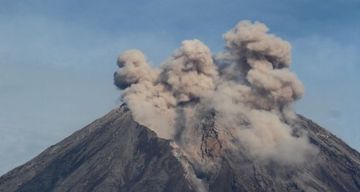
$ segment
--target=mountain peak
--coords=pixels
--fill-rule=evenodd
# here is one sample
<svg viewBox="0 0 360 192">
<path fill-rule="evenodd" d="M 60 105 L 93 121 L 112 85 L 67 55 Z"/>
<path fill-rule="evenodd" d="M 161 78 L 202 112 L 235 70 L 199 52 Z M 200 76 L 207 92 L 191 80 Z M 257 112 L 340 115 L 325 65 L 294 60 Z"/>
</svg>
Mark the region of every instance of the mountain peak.
<svg viewBox="0 0 360 192">
<path fill-rule="evenodd" d="M 201 145 L 195 147 L 201 149 L 203 161 L 216 161 L 216 168 L 209 171 L 200 168 L 177 148 L 172 141 L 157 137 L 156 133 L 134 121 L 131 113 L 125 104 L 112 111 L 103 117 L 95 121 L 57 144 L 50 147 L 32 160 L 0 177 L 0 191 L 8 192 L 15 191 L 74 191 L 78 192 L 87 191 L 360 191 L 360 154 L 348 146 L 334 135 L 302 116 L 298 116 L 292 127 L 299 129 L 306 130 L 311 142 L 319 148 L 318 154 L 306 165 L 282 165 L 275 162 L 261 162 L 253 159 L 240 151 L 223 150 L 214 122 L 214 112 L 205 117 L 201 126 L 202 132 Z"/>
</svg>

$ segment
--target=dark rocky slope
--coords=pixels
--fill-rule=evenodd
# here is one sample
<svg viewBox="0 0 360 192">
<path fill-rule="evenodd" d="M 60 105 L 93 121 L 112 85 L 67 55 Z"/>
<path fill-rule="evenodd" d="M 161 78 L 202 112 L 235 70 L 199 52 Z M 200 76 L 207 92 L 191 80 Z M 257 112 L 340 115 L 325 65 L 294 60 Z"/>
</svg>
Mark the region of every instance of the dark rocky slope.
<svg viewBox="0 0 360 192">
<path fill-rule="evenodd" d="M 0 178 L 0 192 L 7 192 L 15 191 L 32 192 L 57 191 L 62 192 L 66 191 L 79 192 L 98 191 L 104 192 L 109 191 L 165 191 L 190 191 L 189 185 L 183 176 L 183 170 L 181 165 L 171 153 L 171 148 L 168 141 L 157 138 L 155 133 L 146 128 L 142 127 L 132 120 L 131 114 L 124 106 L 113 111 L 84 128 L 57 144 L 50 147 L 35 158 L 27 163 L 11 171 Z"/>
<path fill-rule="evenodd" d="M 188 179 L 180 162 L 173 154 L 169 141 L 157 138 L 155 133 L 133 121 L 130 111 L 123 106 L 113 111 L 57 144 L 49 148 L 32 160 L 0 177 L 0 192 L 22 191 L 26 192 L 53 191 L 70 191 L 76 192 L 101 191 L 105 192 L 120 191 L 195 191 Z M 216 129 L 213 129 L 213 120 L 210 115 L 201 128 L 204 132 L 203 143 L 200 147 L 203 152 L 205 158 L 219 158 L 220 167 L 216 172 L 206 173 L 196 170 L 197 177 L 203 180 L 209 191 L 350 191 L 360 191 L 360 154 L 348 146 L 344 142 L 306 118 L 299 116 L 297 121 L 292 126 L 298 129 L 304 129 L 308 131 L 311 142 L 319 147 L 320 152 L 317 157 L 310 159 L 306 166 L 281 166 L 273 162 L 264 163 L 251 160 L 245 153 L 228 151 L 224 150 L 219 157 L 221 142 L 217 141 Z"/>
</svg>

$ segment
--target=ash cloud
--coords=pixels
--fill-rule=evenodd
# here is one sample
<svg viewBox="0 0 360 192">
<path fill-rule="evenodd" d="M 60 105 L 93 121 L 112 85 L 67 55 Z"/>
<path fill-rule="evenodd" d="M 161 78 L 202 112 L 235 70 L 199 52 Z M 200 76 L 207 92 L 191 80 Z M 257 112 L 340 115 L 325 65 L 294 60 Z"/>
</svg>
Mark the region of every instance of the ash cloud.
<svg viewBox="0 0 360 192">
<path fill-rule="evenodd" d="M 212 55 L 210 49 L 200 41 L 195 39 L 196 40 L 187 40 L 182 42 L 182 46 L 177 50 L 176 50 L 172 56 L 165 64 L 162 68 L 162 72 L 160 75 L 160 80 L 163 84 L 168 85 L 169 89 L 177 99 L 178 103 L 183 102 L 187 102 L 192 100 L 201 98 L 211 96 L 215 88 L 215 81 L 218 75 L 216 66 L 213 62 Z"/>
<path fill-rule="evenodd" d="M 303 163 L 309 155 L 316 155 L 317 149 L 310 144 L 305 133 L 294 136 L 294 129 L 288 124 L 297 117 L 292 109 L 292 104 L 303 96 L 304 90 L 302 83 L 290 69 L 291 61 L 291 47 L 288 42 L 268 32 L 268 28 L 260 22 L 241 21 L 232 29 L 224 34 L 225 48 L 223 52 L 213 55 L 208 47 L 199 40 L 189 40 L 183 41 L 180 48 L 174 51 L 171 57 L 158 69 L 151 68 L 143 53 L 137 50 L 129 50 L 120 55 L 118 61 L 119 70 L 114 74 L 115 85 L 123 90 L 122 99 L 132 111 L 135 120 L 155 131 L 160 137 L 172 140 L 190 158 L 198 162 L 203 161 L 202 153 L 203 131 L 199 127 L 207 121 L 203 115 L 214 111 L 214 124 L 216 128 L 217 152 L 220 145 L 222 149 L 235 149 L 241 145 L 251 157 L 262 160 L 272 160 L 286 164 Z"/>
</svg>

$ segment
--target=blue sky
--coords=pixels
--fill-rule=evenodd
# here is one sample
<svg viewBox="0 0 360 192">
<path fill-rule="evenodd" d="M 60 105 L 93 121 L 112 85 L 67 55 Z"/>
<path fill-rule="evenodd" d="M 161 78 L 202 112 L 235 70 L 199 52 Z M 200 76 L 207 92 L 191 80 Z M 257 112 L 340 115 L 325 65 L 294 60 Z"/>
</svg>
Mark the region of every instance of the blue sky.
<svg viewBox="0 0 360 192">
<path fill-rule="evenodd" d="M 116 68 L 115 62 L 118 54 L 125 49 L 138 48 L 145 53 L 154 66 L 158 65 L 172 53 L 184 39 L 199 39 L 207 44 L 215 54 L 223 49 L 222 34 L 228 30 L 241 20 L 247 19 L 266 23 L 272 32 L 289 41 L 293 47 L 293 69 L 306 86 L 306 96 L 295 105 L 297 111 L 330 130 L 355 148 L 360 150 L 360 105 L 359 100 L 360 94 L 360 0 L 304 0 L 290 1 L 286 0 L 242 1 L 223 0 L 219 1 L 193 0 L 171 1 L 172 0 L 126 1 L 106 0 L 102 1 L 86 0 L 68 0 L 56 1 L 34 0 L 0 0 L 0 174 L 4 173 L 12 168 L 25 162 L 49 146 L 55 143 L 119 105 L 120 94 L 112 84 L 112 75 Z"/>
</svg>

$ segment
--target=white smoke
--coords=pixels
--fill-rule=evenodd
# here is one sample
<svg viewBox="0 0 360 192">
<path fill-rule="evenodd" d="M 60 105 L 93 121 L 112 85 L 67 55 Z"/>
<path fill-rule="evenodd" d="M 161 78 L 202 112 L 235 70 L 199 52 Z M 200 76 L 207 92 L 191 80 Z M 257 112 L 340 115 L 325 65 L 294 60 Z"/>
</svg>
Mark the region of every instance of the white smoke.
<svg viewBox="0 0 360 192">
<path fill-rule="evenodd" d="M 231 30 L 223 35 L 226 43 L 224 52 L 213 56 L 209 48 L 198 40 L 191 40 L 183 41 L 181 47 L 158 69 L 152 69 L 148 64 L 145 57 L 140 51 L 134 50 L 127 51 L 120 56 L 118 60 L 119 70 L 114 74 L 115 83 L 120 89 L 124 89 L 122 98 L 131 110 L 136 121 L 152 129 L 161 137 L 172 140 L 191 158 L 198 162 L 203 160 L 202 152 L 203 134 L 199 127 L 205 123 L 204 115 L 214 111 L 217 142 L 209 141 L 216 149 L 209 151 L 216 151 L 217 155 L 221 155 L 220 149 L 230 149 L 240 145 L 254 158 L 265 160 L 269 159 L 284 163 L 302 163 L 310 155 L 316 153 L 316 149 L 309 143 L 306 134 L 293 136 L 294 130 L 286 123 L 297 117 L 291 107 L 293 102 L 301 98 L 304 92 L 303 85 L 289 69 L 291 62 L 291 47 L 289 43 L 272 34 L 268 34 L 268 29 L 264 24 L 257 22 L 241 21 Z"/>
</svg>

